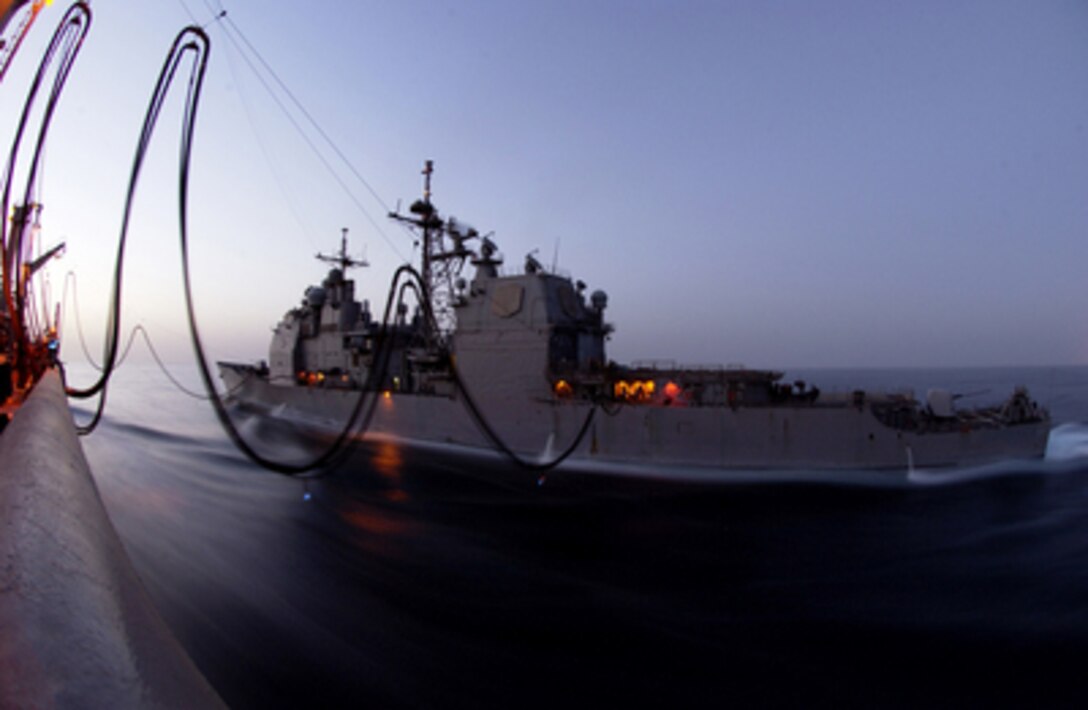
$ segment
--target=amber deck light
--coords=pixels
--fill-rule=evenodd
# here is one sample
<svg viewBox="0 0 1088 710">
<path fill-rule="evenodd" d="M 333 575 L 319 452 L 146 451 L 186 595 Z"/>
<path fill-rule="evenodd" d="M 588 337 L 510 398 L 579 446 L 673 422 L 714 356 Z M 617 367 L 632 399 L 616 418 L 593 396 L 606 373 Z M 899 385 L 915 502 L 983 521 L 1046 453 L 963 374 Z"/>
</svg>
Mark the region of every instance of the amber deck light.
<svg viewBox="0 0 1088 710">
<path fill-rule="evenodd" d="M 646 380 L 642 381 L 638 380 L 631 381 L 619 380 L 614 383 L 613 388 L 613 395 L 615 399 L 621 399 L 630 402 L 647 402 L 652 398 L 656 387 L 654 380 Z"/>
</svg>

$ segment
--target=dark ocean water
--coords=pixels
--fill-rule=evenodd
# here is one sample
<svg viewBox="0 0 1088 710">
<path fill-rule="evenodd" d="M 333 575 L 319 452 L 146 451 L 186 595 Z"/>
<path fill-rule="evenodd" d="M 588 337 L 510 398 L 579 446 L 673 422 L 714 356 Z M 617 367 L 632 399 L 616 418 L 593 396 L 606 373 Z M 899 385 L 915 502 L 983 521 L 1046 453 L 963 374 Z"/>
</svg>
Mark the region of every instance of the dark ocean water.
<svg viewBox="0 0 1088 710">
<path fill-rule="evenodd" d="M 959 707 L 1084 706 L 1088 687 L 1088 368 L 826 371 L 794 373 L 826 389 L 939 385 L 993 402 L 1021 383 L 1051 409 L 1055 422 L 1047 459 L 969 471 L 833 474 L 800 471 L 762 478 L 751 471 L 718 483 L 666 483 L 653 478 L 559 470 L 542 479 L 491 461 L 413 451 L 389 444 L 364 445 L 328 478 L 307 483 L 264 472 L 235 453 L 206 404 L 179 393 L 155 368 L 126 367 L 117 374 L 103 426 L 83 442 L 107 508 L 139 573 L 168 622 L 205 675 L 232 707 L 763 707 Z M 250 421 L 242 426 L 264 448 L 285 457 L 297 452 L 286 438 Z"/>
</svg>

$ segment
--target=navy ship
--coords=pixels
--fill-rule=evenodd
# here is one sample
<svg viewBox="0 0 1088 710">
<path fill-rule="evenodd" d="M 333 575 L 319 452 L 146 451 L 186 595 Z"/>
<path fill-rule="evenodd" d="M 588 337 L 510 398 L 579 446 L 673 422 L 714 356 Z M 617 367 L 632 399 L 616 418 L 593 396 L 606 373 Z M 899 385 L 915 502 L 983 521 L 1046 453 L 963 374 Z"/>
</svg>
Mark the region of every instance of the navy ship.
<svg viewBox="0 0 1088 710">
<path fill-rule="evenodd" d="M 960 410 L 955 393 L 933 388 L 921 400 L 909 392 L 825 392 L 803 381 L 784 381 L 782 372 L 741 367 L 693 368 L 664 363 L 620 364 L 607 359 L 606 343 L 613 328 L 604 318 L 609 298 L 600 289 L 588 294 L 584 283 L 548 270 L 530 253 L 519 273 L 501 274 L 502 258 L 493 239 L 454 219 L 442 217 L 431 200 L 431 161 L 426 162 L 423 197 L 413 203 L 407 215 L 392 213 L 390 217 L 418 232 L 422 246 L 420 269 L 402 266 L 392 284 L 382 319 L 356 297 L 349 269 L 366 265 L 348 255 L 345 231 L 338 255 L 316 255 L 333 266 L 322 283 L 306 289 L 300 305 L 288 311 L 276 327 L 266 363 L 218 363 L 222 379 L 236 404 L 329 432 L 340 431 L 356 414 L 356 437 L 391 437 L 407 443 L 452 445 L 504 452 L 519 461 L 542 466 L 564 459 L 571 465 L 590 463 L 648 466 L 667 475 L 671 467 L 721 469 L 876 469 L 976 465 L 1012 458 L 1038 458 L 1044 454 L 1050 429 L 1049 415 L 1021 386 L 993 405 Z"/>
</svg>

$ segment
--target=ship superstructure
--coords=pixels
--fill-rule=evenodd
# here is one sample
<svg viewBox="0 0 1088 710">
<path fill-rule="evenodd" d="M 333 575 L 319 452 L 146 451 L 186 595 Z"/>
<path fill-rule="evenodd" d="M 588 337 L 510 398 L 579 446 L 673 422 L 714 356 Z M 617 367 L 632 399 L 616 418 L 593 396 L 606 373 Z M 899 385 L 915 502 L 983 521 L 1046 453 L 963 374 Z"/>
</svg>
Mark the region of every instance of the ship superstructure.
<svg viewBox="0 0 1088 710">
<path fill-rule="evenodd" d="M 933 389 L 922 402 L 909 393 L 825 393 L 803 381 L 785 382 L 781 372 L 738 367 L 686 368 L 668 364 L 621 365 L 607 359 L 606 293 L 546 269 L 530 253 L 520 273 L 500 274 L 503 259 L 492 239 L 440 215 L 430 200 L 431 163 L 427 163 L 424 197 L 411 206 L 411 216 L 390 215 L 422 232 L 423 257 L 418 279 L 390 290 L 385 317 L 377 318 L 367 301 L 357 302 L 348 269 L 364 264 L 348 256 L 345 236 L 338 256 L 317 255 L 334 265 L 321 285 L 306 289 L 302 303 L 287 313 L 276 328 L 266 366 L 219 363 L 227 387 L 241 404 L 294 417 L 333 431 L 344 425 L 364 391 L 379 398 L 365 433 L 415 441 L 501 449 L 534 459 L 558 450 L 570 452 L 572 461 L 649 465 L 665 472 L 671 465 L 717 468 L 893 468 L 956 465 L 1043 455 L 1049 432 L 1049 416 L 1022 387 L 994 406 L 959 411 L 953 394 Z M 474 270 L 469 281 L 460 275 L 467 266 Z"/>
</svg>

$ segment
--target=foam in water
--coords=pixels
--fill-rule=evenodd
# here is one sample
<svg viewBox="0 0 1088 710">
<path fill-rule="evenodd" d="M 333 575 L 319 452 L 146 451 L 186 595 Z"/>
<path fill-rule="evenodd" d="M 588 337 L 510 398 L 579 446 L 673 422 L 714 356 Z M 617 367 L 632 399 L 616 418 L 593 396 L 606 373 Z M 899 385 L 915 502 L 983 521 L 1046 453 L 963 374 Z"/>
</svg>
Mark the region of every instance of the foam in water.
<svg viewBox="0 0 1088 710">
<path fill-rule="evenodd" d="M 1081 423 L 1075 423 L 1069 422 L 1054 428 L 1050 433 L 1045 455 L 1047 461 L 1066 461 L 1088 457 L 1088 425 Z"/>
</svg>

